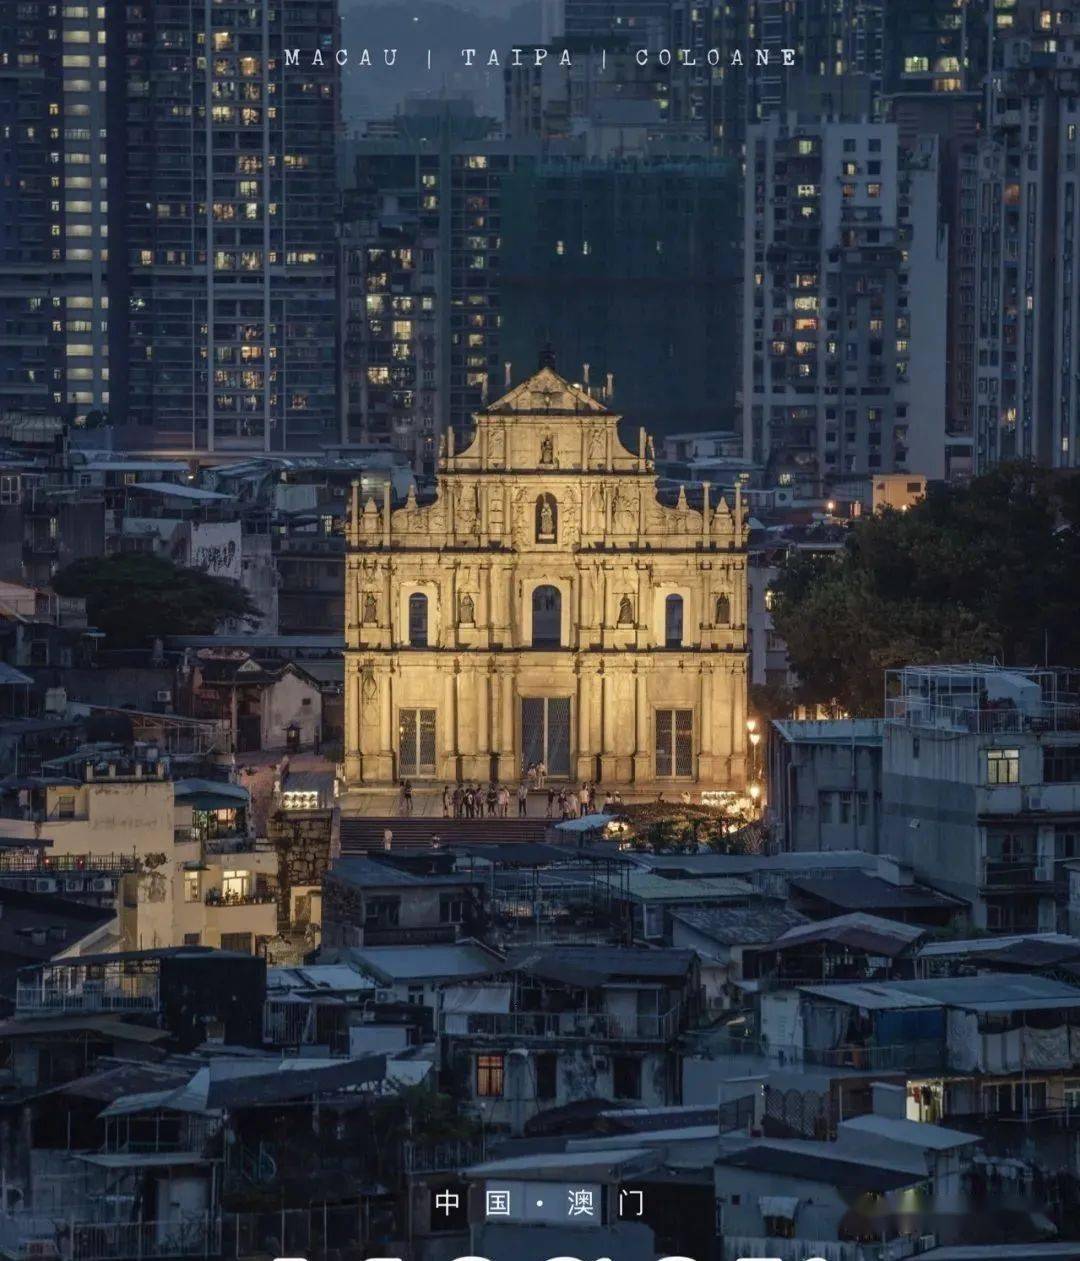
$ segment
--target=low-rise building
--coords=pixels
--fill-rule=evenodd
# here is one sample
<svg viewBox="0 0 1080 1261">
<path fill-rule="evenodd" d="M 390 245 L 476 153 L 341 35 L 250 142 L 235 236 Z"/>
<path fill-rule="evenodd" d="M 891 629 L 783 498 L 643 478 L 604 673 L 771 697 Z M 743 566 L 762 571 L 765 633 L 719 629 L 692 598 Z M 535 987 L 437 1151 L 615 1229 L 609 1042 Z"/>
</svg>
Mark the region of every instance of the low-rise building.
<svg viewBox="0 0 1080 1261">
<path fill-rule="evenodd" d="M 916 878 L 970 904 L 973 927 L 1001 933 L 1048 931 L 1066 927 L 1068 891 L 1067 861 L 1080 855 L 1080 678 L 1067 671 L 972 665 L 909 667 L 887 673 L 883 768 L 883 849 L 910 866 Z"/>
<path fill-rule="evenodd" d="M 1080 988 L 1048 977 L 991 971 L 980 975 L 929 979 L 816 984 L 761 995 L 760 1022 L 763 1046 L 771 1056 L 784 1054 L 786 1061 L 899 1074 L 907 1089 L 906 1119 L 960 1125 L 969 1117 L 981 1120 L 1064 1112 L 1080 1062 Z"/>
<path fill-rule="evenodd" d="M 449 1003 L 445 994 L 439 1019 L 445 1080 L 459 1097 L 482 1111 L 489 1124 L 521 1134 L 527 1120 L 538 1112 L 576 1100 L 600 1098 L 654 1107 L 679 1103 L 678 1040 L 694 1018 L 700 1004 L 698 958 L 692 951 L 596 946 L 549 946 L 514 950 L 500 978 L 461 987 Z"/>
<path fill-rule="evenodd" d="M 780 848 L 789 851 L 857 850 L 878 853 L 882 805 L 881 772 L 883 722 L 875 718 L 813 721 L 776 720 L 770 724 L 767 745 L 767 778 L 766 801 Z"/>
<path fill-rule="evenodd" d="M 322 939 L 326 947 L 452 943 L 480 926 L 482 881 L 466 875 L 419 875 L 364 856 L 338 859 L 324 879 L 322 906 Z"/>
</svg>

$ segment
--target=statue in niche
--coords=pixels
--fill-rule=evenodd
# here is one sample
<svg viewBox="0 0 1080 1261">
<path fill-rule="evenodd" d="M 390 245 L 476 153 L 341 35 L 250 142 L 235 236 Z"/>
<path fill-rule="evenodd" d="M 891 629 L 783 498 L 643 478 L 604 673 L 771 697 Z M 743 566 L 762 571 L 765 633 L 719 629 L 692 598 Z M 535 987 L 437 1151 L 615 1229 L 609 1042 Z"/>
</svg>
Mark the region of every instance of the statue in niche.
<svg viewBox="0 0 1080 1261">
<path fill-rule="evenodd" d="M 633 533 L 636 529 L 636 512 L 635 507 L 631 502 L 629 494 L 625 491 L 619 491 L 616 495 L 613 511 L 613 524 L 617 533 Z"/>
<path fill-rule="evenodd" d="M 493 464 L 501 464 L 504 459 L 504 431 L 500 428 L 495 428 L 490 431 L 489 443 L 489 462 Z"/>
<path fill-rule="evenodd" d="M 377 621 L 377 606 L 374 594 L 370 592 L 365 592 L 363 597 L 362 612 L 362 623 L 374 623 Z"/>
<path fill-rule="evenodd" d="M 479 514 L 477 498 L 477 486 L 467 487 L 463 486 L 459 488 L 458 522 L 461 532 L 470 533 L 476 529 Z"/>
<path fill-rule="evenodd" d="M 473 624 L 475 620 L 475 607 L 473 597 L 468 593 L 464 593 L 461 597 L 459 604 L 459 621 L 463 624 Z"/>
<path fill-rule="evenodd" d="M 554 463 L 553 442 L 552 435 L 548 434 L 541 439 L 540 454 L 540 465 L 551 465 Z"/>
<path fill-rule="evenodd" d="M 552 495 L 544 494 L 538 497 L 536 505 L 536 541 L 553 542 L 557 536 L 558 513 L 556 501 Z"/>
<path fill-rule="evenodd" d="M 624 594 L 621 598 L 619 608 L 617 625 L 622 626 L 633 626 L 633 607 L 631 599 L 629 595 Z"/>
<path fill-rule="evenodd" d="M 725 594 L 721 594 L 716 598 L 715 607 L 715 624 L 718 626 L 725 626 L 730 625 L 731 617 L 731 604 L 729 596 Z"/>
<path fill-rule="evenodd" d="M 604 435 L 602 430 L 594 429 L 589 432 L 587 451 L 587 462 L 590 467 L 601 464 L 603 459 L 603 445 Z"/>
</svg>

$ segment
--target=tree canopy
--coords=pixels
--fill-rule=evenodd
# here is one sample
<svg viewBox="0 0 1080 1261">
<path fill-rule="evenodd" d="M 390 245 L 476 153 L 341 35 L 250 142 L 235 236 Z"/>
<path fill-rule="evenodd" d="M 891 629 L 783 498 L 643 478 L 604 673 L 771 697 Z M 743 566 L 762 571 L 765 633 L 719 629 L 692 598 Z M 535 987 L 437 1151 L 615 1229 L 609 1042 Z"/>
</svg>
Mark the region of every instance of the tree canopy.
<svg viewBox="0 0 1080 1261">
<path fill-rule="evenodd" d="M 258 611 L 243 588 L 234 581 L 175 565 L 167 559 L 146 553 L 127 553 L 79 559 L 56 574 L 52 586 L 59 595 L 86 598 L 88 621 L 105 634 L 108 648 L 144 647 L 157 636 L 213 633 L 225 619 L 254 620 Z"/>
<path fill-rule="evenodd" d="M 858 716 L 882 713 L 885 669 L 905 665 L 996 659 L 1005 664 L 1080 665 L 1080 479 L 1058 475 L 1022 462 L 1004 465 L 964 486 L 930 487 L 926 499 L 906 512 L 888 511 L 855 521 L 838 556 L 795 553 L 786 560 L 774 585 L 773 626 L 787 644 L 791 666 L 799 678 L 793 698 L 799 703 L 837 708 Z"/>
</svg>

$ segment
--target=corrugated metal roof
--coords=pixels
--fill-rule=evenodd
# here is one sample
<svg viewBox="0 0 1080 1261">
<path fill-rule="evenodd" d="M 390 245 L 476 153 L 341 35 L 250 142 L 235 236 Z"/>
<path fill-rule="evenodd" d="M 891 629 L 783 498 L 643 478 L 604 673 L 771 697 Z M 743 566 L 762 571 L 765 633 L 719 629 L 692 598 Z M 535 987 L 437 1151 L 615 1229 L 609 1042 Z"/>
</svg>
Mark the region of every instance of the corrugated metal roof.
<svg viewBox="0 0 1080 1261">
<path fill-rule="evenodd" d="M 365 888 L 414 886 L 418 888 L 445 886 L 462 886 L 480 883 L 480 878 L 464 874 L 438 875 L 419 875 L 365 856 L 351 856 L 335 860 L 329 874 Z"/>
<path fill-rule="evenodd" d="M 784 949 L 802 944 L 831 941 L 882 954 L 897 953 L 925 935 L 925 929 L 866 913 L 854 912 L 814 923 L 791 927 L 771 943 L 776 949 Z"/>
<path fill-rule="evenodd" d="M 807 1143 L 804 1148 L 796 1149 L 793 1144 L 786 1146 L 758 1144 L 724 1156 L 717 1161 L 719 1165 L 805 1180 L 866 1192 L 894 1190 L 925 1181 L 925 1177 L 902 1170 L 852 1159 L 839 1159 L 824 1150 L 825 1144 Z"/>
<path fill-rule="evenodd" d="M 754 887 L 746 881 L 731 877 L 708 877 L 680 880 L 645 872 L 633 871 L 620 875 L 596 875 L 595 881 L 620 893 L 625 889 L 630 896 L 644 901 L 689 902 L 751 897 L 756 893 Z"/>
<path fill-rule="evenodd" d="M 914 1146 L 928 1150 L 945 1150 L 981 1143 L 982 1137 L 938 1125 L 873 1114 L 868 1114 L 840 1122 L 840 1130 L 877 1136 L 899 1144 Z"/>
<path fill-rule="evenodd" d="M 507 968 L 583 985 L 596 985 L 618 979 L 635 979 L 682 980 L 689 972 L 696 958 L 693 951 L 676 949 L 652 950 L 645 948 L 597 946 L 525 946 L 514 949 L 507 960 Z"/>
<path fill-rule="evenodd" d="M 674 919 L 707 936 L 718 944 L 768 944 L 790 928 L 808 923 L 807 916 L 791 908 L 759 901 L 753 905 L 745 907 L 693 907 L 679 908 L 671 913 Z"/>
<path fill-rule="evenodd" d="M 841 983 L 798 987 L 801 992 L 832 1001 L 867 1009 L 902 1009 L 916 1007 L 952 1007 L 985 1012 L 1080 1007 L 1080 987 L 1038 976 L 1009 973 L 987 973 L 978 976 L 909 981 L 880 982 L 875 984 Z"/>
<path fill-rule="evenodd" d="M 342 947 L 322 951 L 323 957 L 351 961 L 387 983 L 412 980 L 455 978 L 479 978 L 501 971 L 504 965 L 500 957 L 475 943 L 411 945 L 409 946 Z"/>
<path fill-rule="evenodd" d="M 790 883 L 791 889 L 847 910 L 896 909 L 937 909 L 958 908 L 966 904 L 925 886 L 913 884 L 898 885 L 862 871 L 846 871 L 825 879 L 793 878 Z"/>
</svg>

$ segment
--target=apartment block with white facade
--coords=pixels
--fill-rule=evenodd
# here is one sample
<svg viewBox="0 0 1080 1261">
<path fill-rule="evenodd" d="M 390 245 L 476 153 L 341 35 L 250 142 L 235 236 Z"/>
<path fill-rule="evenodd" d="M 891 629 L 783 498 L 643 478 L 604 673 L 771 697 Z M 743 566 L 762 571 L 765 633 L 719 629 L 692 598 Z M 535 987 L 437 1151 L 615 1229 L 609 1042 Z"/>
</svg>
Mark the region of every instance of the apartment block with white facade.
<svg viewBox="0 0 1080 1261">
<path fill-rule="evenodd" d="M 767 465 L 794 464 L 821 477 L 852 473 L 912 472 L 936 479 L 945 473 L 947 234 L 940 221 L 938 141 L 921 135 L 911 148 L 902 148 L 894 124 L 813 120 L 788 113 L 749 129 L 745 199 L 742 409 L 745 453 Z"/>
<path fill-rule="evenodd" d="M 1068 890 L 1067 862 L 1080 854 L 1080 681 L 1074 673 L 1051 669 L 1008 669 L 995 666 L 912 666 L 887 672 L 882 781 L 883 803 L 882 850 L 912 866 L 914 877 L 970 903 L 973 926 L 993 932 L 1054 931 L 1064 922 Z"/>
</svg>

